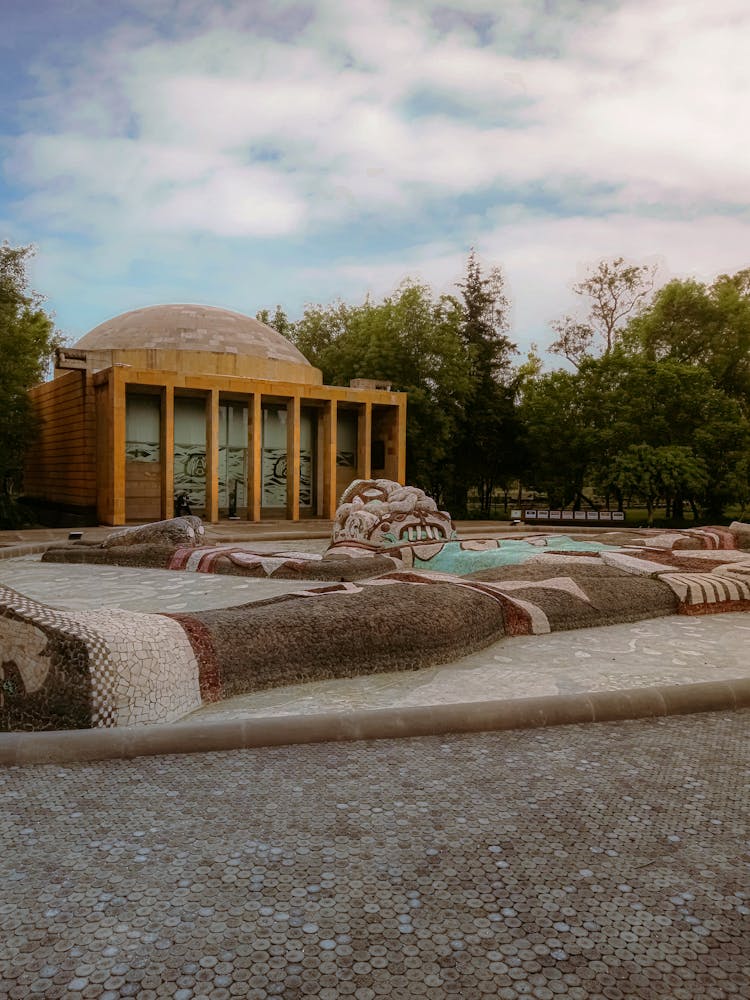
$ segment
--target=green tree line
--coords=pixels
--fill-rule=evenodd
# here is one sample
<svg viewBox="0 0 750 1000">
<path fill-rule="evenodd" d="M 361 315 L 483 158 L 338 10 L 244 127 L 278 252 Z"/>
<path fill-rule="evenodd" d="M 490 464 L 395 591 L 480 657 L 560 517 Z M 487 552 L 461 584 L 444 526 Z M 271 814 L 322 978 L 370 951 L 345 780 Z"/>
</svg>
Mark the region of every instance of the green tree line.
<svg viewBox="0 0 750 1000">
<path fill-rule="evenodd" d="M 652 269 L 616 258 L 599 262 L 573 289 L 579 307 L 551 325 L 556 336 L 549 353 L 567 358 L 568 367 L 546 372 L 535 348 L 523 359 L 511 339 L 508 300 L 501 268 L 485 268 L 473 250 L 453 293 L 436 295 L 429 285 L 407 279 L 380 302 L 308 304 L 299 320 L 292 322 L 281 305 L 257 315 L 289 338 L 322 373 L 326 383 L 344 385 L 354 378 L 386 380 L 408 394 L 407 481 L 425 489 L 456 516 L 466 515 L 470 496 L 477 499 L 481 516 L 490 516 L 493 496 L 518 484 L 545 493 L 551 505 L 579 507 L 594 502 L 590 489 L 610 505 L 643 504 L 652 518 L 657 503 L 666 503 L 668 516 L 720 519 L 729 507 L 750 508 L 750 269 L 717 277 L 712 283 L 675 279 L 654 292 Z M 39 295 L 28 288 L 27 265 L 33 249 L 2 244 L 0 254 L 0 520 L 11 523 L 25 454 L 37 431 L 25 390 L 41 379 L 59 337 Z"/>
<path fill-rule="evenodd" d="M 428 285 L 406 280 L 380 303 L 309 305 L 298 322 L 291 322 L 282 306 L 257 314 L 294 342 L 331 384 L 347 384 L 351 378 L 387 379 L 408 395 L 407 480 L 425 489 L 458 516 L 465 515 L 470 491 L 478 500 L 480 515 L 490 516 L 493 495 L 517 483 L 546 494 L 552 507 L 593 504 L 588 487 L 609 504 L 641 503 L 652 521 L 657 502 L 666 503 L 667 515 L 681 520 L 688 509 L 695 519 L 720 519 L 731 505 L 746 510 L 750 495 L 750 270 L 717 277 L 712 284 L 676 279 L 654 292 L 654 269 L 615 258 L 599 262 L 573 289 L 580 302 L 577 312 L 550 323 L 556 336 L 549 353 L 566 357 L 572 368 L 545 372 L 535 348 L 522 360 L 509 336 L 509 305 L 500 268 L 485 270 L 473 251 L 454 294 L 436 296 Z"/>
</svg>

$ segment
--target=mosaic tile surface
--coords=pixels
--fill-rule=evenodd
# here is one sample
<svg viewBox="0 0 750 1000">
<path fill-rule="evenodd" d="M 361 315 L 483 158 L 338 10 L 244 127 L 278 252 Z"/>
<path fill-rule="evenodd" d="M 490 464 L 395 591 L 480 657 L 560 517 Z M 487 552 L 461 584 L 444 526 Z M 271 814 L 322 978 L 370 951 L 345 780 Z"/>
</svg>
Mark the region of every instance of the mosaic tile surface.
<svg viewBox="0 0 750 1000">
<path fill-rule="evenodd" d="M 279 592 L 248 590 L 247 603 L 212 607 L 175 602 L 146 617 L 122 610 L 63 612 L 7 604 L 5 643 L 0 669 L 13 674 L 5 702 L 32 697 L 38 716 L 45 689 L 45 650 L 37 627 L 46 615 L 56 636 L 59 669 L 51 677 L 87 671 L 91 724 L 99 726 L 171 721 L 202 704 L 292 683 L 428 668 L 476 651 L 500 639 L 644 620 L 679 613 L 690 616 L 750 610 L 750 558 L 742 528 L 711 527 L 672 532 L 619 530 L 583 540 L 533 531 L 515 539 L 449 539 L 428 529 L 428 517 L 397 491 L 389 498 L 388 518 L 377 522 L 388 547 L 361 542 L 360 533 L 333 543 L 325 553 L 283 549 L 269 551 L 240 545 L 200 545 L 199 519 L 182 518 L 118 532 L 99 545 L 72 545 L 44 553 L 43 564 L 53 566 L 57 553 L 63 561 L 123 559 L 130 565 L 157 565 L 183 571 L 161 576 L 172 588 L 175 578 L 229 576 L 257 578 L 269 584 L 289 580 L 298 584 Z M 347 523 L 383 501 L 377 499 L 353 505 Z M 19 635 L 19 617 L 31 627 L 24 645 Z M 57 709 L 38 723 L 47 727 L 62 714 Z M 12 724 L 6 705 L 0 706 L 5 729 Z M 65 635 L 78 644 L 66 654 Z M 401 517 L 402 530 L 385 529 Z M 15 720 L 29 718 L 17 704 Z M 413 518 L 422 525 L 414 539 Z M 62 698 L 58 683 L 53 701 Z M 21 655 L 23 669 L 12 659 Z"/>
<path fill-rule="evenodd" d="M 387 672 L 337 680 L 316 681 L 247 694 L 203 706 L 187 719 L 228 719 L 394 709 L 406 706 L 438 705 L 656 687 L 750 678 L 750 617 L 740 612 L 717 616 L 672 616 L 634 623 L 518 637 L 510 644 L 503 640 L 449 663 L 412 672 Z"/>
<path fill-rule="evenodd" d="M 200 705 L 198 662 L 183 629 L 169 617 L 108 609 L 91 612 L 66 612 L 46 607 L 8 588 L 0 587 L 0 637 L 3 677 L 11 666 L 20 666 L 24 691 L 3 690 L 3 710 L 8 713 L 8 728 L 13 728 L 13 722 L 26 721 L 23 694 L 44 695 L 48 678 L 54 671 L 77 675 L 77 682 L 89 706 L 91 727 L 100 727 L 173 721 Z M 40 643 L 39 636 L 74 637 L 79 642 L 64 656 L 58 655 L 57 662 L 49 647 Z M 44 728 L 46 722 L 44 701 L 39 701 L 39 722 Z M 18 661 L 23 651 L 28 661 L 22 667 Z"/>
<path fill-rule="evenodd" d="M 0 774 L 0 918 L 0 996 L 15 1000 L 37 996 L 192 1000 L 340 998 L 543 1000 L 726 1000 L 749 997 L 750 880 L 748 874 L 750 712 L 593 726 L 344 745 L 323 745 L 89 764 L 4 769 Z"/>
</svg>

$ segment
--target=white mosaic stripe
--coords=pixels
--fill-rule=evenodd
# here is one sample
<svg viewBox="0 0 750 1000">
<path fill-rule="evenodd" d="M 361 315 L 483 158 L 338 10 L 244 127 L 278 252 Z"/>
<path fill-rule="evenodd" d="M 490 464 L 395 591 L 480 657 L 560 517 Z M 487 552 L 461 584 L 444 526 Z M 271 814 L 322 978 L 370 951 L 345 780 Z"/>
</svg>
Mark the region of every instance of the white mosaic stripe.
<svg viewBox="0 0 750 1000">
<path fill-rule="evenodd" d="M 531 624 L 531 631 L 533 635 L 547 634 L 551 633 L 551 628 L 548 617 L 541 607 L 530 602 L 514 597 L 508 595 L 506 600 L 515 605 L 529 616 Z"/>
<path fill-rule="evenodd" d="M 93 681 L 108 691 L 114 709 L 115 725 L 120 726 L 174 721 L 201 705 L 198 663 L 186 633 L 178 622 L 162 615 L 133 612 L 116 609 L 104 609 L 100 611 L 76 612 L 69 617 L 76 623 L 96 630 L 106 643 L 109 655 L 107 665 Z"/>
<path fill-rule="evenodd" d="M 0 587 L 0 605 L 9 608 L 33 624 L 45 625 L 78 638 L 85 644 L 88 654 L 93 727 L 107 727 L 172 721 L 201 706 L 198 664 L 186 634 L 178 622 L 165 616 L 112 609 L 72 613 L 50 608 L 5 587 Z"/>
<path fill-rule="evenodd" d="M 660 579 L 669 585 L 681 602 L 691 605 L 721 603 L 729 601 L 739 601 L 750 600 L 750 582 L 735 578 L 710 574 L 663 574 Z"/>
<path fill-rule="evenodd" d="M 268 576 L 289 562 L 319 562 L 323 556 L 318 553 L 308 553 L 292 551 L 270 552 L 257 552 L 247 547 L 229 544 L 214 546 L 204 546 L 193 549 L 184 564 L 184 572 L 214 572 L 214 561 L 222 555 L 237 565 L 252 569 L 262 568 L 263 572 Z"/>
<path fill-rule="evenodd" d="M 607 565 L 633 575 L 654 576 L 660 573 L 674 573 L 674 567 L 620 552 L 601 552 L 601 562 Z"/>
</svg>

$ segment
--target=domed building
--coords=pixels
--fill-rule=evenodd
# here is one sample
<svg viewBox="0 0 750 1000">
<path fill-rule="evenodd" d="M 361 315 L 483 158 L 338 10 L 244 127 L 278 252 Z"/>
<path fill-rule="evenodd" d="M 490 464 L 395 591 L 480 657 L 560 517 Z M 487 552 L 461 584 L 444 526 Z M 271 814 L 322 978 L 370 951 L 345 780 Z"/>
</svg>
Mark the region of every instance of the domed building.
<svg viewBox="0 0 750 1000">
<path fill-rule="evenodd" d="M 186 498 L 192 511 L 213 523 L 225 517 L 250 519 L 272 518 L 333 517 L 339 496 L 353 479 L 374 476 L 404 481 L 406 394 L 391 391 L 389 384 L 355 379 L 348 388 L 323 385 L 321 372 L 276 330 L 248 316 L 208 305 L 158 305 L 127 312 L 96 326 L 73 346 L 58 349 L 53 379 L 32 389 L 29 396 L 40 419 L 39 439 L 27 458 L 25 493 L 38 506 L 68 517 L 114 525 L 170 517 Z"/>
</svg>

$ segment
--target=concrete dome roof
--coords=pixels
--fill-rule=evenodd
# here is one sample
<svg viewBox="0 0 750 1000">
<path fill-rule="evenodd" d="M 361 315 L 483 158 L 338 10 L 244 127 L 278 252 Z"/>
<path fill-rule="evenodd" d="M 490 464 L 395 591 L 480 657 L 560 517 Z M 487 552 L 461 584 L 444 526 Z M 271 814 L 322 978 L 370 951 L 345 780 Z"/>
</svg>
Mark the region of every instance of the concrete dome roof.
<svg viewBox="0 0 750 1000">
<path fill-rule="evenodd" d="M 77 349 L 94 351 L 154 349 L 159 350 L 199 351 L 285 361 L 311 367 L 310 363 L 295 346 L 274 329 L 249 316 L 217 307 L 187 304 L 172 304 L 147 307 L 127 312 L 108 320 L 94 328 L 73 346 Z"/>
</svg>

